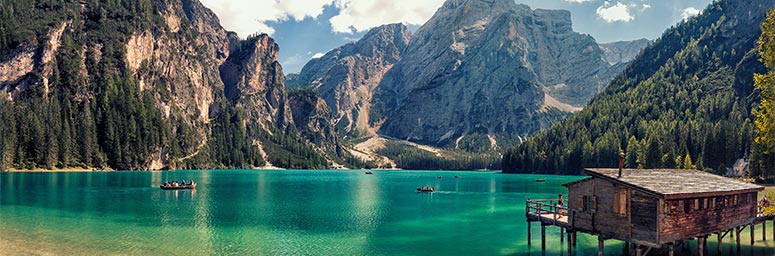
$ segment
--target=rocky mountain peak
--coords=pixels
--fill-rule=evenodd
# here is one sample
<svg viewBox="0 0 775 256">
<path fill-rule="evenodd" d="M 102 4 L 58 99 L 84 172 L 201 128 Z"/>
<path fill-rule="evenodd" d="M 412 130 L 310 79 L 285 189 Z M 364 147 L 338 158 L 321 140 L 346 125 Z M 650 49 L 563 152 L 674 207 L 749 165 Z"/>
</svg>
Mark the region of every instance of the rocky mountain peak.
<svg viewBox="0 0 775 256">
<path fill-rule="evenodd" d="M 331 108 L 339 131 L 343 135 L 369 134 L 373 132 L 370 125 L 371 101 L 374 91 L 386 72 L 396 63 L 400 60 L 402 54 L 410 43 L 411 34 L 404 24 L 391 24 L 374 28 L 367 32 L 361 40 L 343 46 L 331 51 L 319 59 L 315 59 L 306 64 L 293 83 L 305 87 L 311 87 L 315 89 Z"/>
<path fill-rule="evenodd" d="M 508 1 L 468 0 L 449 0 L 416 32 L 401 59 L 385 76 L 380 85 L 373 105 L 379 105 L 382 112 L 372 116 L 385 116 L 379 132 L 392 137 L 441 146 L 450 145 L 470 134 L 503 135 L 499 138 L 527 135 L 551 124 L 558 116 L 545 111 L 549 109 L 575 109 L 583 105 L 606 85 L 622 67 L 615 67 L 606 62 L 604 53 L 593 38 L 573 31 L 570 12 L 562 10 L 534 10 L 527 6 Z"/>
</svg>

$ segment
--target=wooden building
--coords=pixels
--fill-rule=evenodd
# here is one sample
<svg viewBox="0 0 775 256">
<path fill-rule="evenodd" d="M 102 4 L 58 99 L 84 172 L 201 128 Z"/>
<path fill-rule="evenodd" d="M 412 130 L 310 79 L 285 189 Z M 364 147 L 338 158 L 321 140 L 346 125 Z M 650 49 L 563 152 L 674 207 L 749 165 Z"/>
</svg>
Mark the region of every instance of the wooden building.
<svg viewBox="0 0 775 256">
<path fill-rule="evenodd" d="M 576 233 L 581 232 L 596 235 L 598 239 L 599 255 L 604 255 L 604 241 L 610 239 L 620 240 L 630 244 L 639 256 L 646 255 L 654 248 L 661 248 L 667 244 L 669 255 L 674 255 L 674 245 L 679 244 L 685 245 L 687 240 L 697 239 L 700 255 L 704 254 L 707 238 L 713 234 L 718 240 L 718 251 L 722 251 L 722 240 L 726 235 L 735 234 L 737 249 L 740 250 L 740 234 L 746 227 L 750 231 L 751 244 L 754 244 L 754 225 L 763 223 L 762 238 L 766 241 L 766 222 L 774 220 L 775 216 L 760 216 L 757 195 L 764 187 L 695 170 L 639 169 L 587 169 L 586 173 L 591 177 L 564 184 L 568 191 L 567 199 L 561 204 L 558 199 L 526 200 L 526 217 L 528 224 L 528 245 L 531 244 L 531 222 L 541 222 L 541 247 L 545 249 L 545 226 L 555 226 L 560 227 L 562 243 L 563 231 L 567 230 L 568 242 L 568 254 L 571 255 L 576 242 Z"/>
<path fill-rule="evenodd" d="M 710 235 L 728 232 L 740 227 L 753 224 L 757 217 L 757 192 L 762 191 L 764 187 L 695 170 L 637 169 L 587 169 L 588 178 L 565 184 L 568 190 L 567 209 L 567 229 L 598 235 L 603 239 L 615 239 L 630 242 L 635 245 L 652 248 L 667 244 L 671 245 L 688 239 L 699 238 L 701 242 Z"/>
</svg>

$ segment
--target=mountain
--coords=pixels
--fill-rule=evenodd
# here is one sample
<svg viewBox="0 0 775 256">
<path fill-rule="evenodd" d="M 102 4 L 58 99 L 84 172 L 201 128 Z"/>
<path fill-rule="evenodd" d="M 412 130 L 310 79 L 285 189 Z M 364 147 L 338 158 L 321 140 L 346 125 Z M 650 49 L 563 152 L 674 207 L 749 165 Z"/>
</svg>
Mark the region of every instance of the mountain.
<svg viewBox="0 0 775 256">
<path fill-rule="evenodd" d="M 379 85 L 372 103 L 372 119 L 384 117 L 371 122 L 377 124 L 382 123 L 379 134 L 429 145 L 458 148 L 465 140 L 475 140 L 463 144 L 488 145 L 484 148 L 501 148 L 519 141 L 519 137 L 530 135 L 565 117 L 568 112 L 577 110 L 602 89 L 625 65 L 612 65 L 606 61 L 604 52 L 593 37 L 572 31 L 570 12 L 562 10 L 533 10 L 527 6 L 508 1 L 465 0 L 446 2 L 425 25 L 419 28 L 399 60 L 385 75 Z"/>
<path fill-rule="evenodd" d="M 775 6 L 775 1 L 746 1 L 722 0 L 711 4 L 700 15 L 666 30 L 662 36 L 640 53 L 622 73 L 615 78 L 604 92 L 594 98 L 586 108 L 510 150 L 503 157 L 504 172 L 580 173 L 583 167 L 616 167 L 620 149 L 626 153 L 625 162 L 628 167 L 661 168 L 694 168 L 712 171 L 721 171 L 749 153 L 753 137 L 752 108 L 758 100 L 758 94 L 753 89 L 753 74 L 766 72 L 755 47 L 761 32 L 760 26 L 767 11 Z"/>
<path fill-rule="evenodd" d="M 599 44 L 599 46 L 603 51 L 609 64 L 614 65 L 622 63 L 627 63 L 633 60 L 639 52 L 647 46 L 651 41 L 647 39 L 638 39 L 640 40 L 626 41 L 620 41 L 609 43 Z"/>
<path fill-rule="evenodd" d="M 347 135 L 356 136 L 374 133 L 370 126 L 371 101 L 374 91 L 387 71 L 400 60 L 400 56 L 409 43 L 411 35 L 406 26 L 399 24 L 390 24 L 371 29 L 361 40 L 337 48 L 329 52 L 320 58 L 313 59 L 304 66 L 298 77 L 294 77 L 293 83 L 310 87 L 317 91 L 330 107 L 333 112 L 337 129 L 341 136 Z"/>
<path fill-rule="evenodd" d="M 337 141 L 328 141 L 318 146 L 306 131 L 318 128 L 321 136 L 334 137 L 324 122 L 314 125 L 309 120 L 319 119 L 318 112 L 302 107 L 296 116 L 291 110 L 298 105 L 286 93 L 282 68 L 278 61 L 279 46 L 267 35 L 253 35 L 244 40 L 222 28 L 216 15 L 196 0 L 80 1 L 42 2 L 11 0 L 0 3 L 0 117 L 3 124 L 0 129 L 0 169 L 70 168 L 149 169 L 183 168 L 262 167 L 270 164 L 288 168 L 326 168 L 344 156 L 334 151 Z M 318 103 L 314 108 L 326 109 Z"/>
</svg>

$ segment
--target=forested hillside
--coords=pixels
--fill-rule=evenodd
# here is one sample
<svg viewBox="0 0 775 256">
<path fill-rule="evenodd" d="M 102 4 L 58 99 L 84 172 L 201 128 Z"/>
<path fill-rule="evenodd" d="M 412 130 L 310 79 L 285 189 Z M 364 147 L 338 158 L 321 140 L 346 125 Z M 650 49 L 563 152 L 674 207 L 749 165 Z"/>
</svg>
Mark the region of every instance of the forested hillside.
<svg viewBox="0 0 775 256">
<path fill-rule="evenodd" d="M 766 11 L 775 6 L 775 1 L 743 1 L 723 0 L 714 2 L 698 16 L 669 29 L 657 40 L 643 51 L 620 75 L 615 78 L 604 92 L 593 99 L 588 107 L 548 130 L 541 132 L 515 148 L 509 149 L 503 158 L 504 172 L 527 173 L 531 172 L 577 174 L 585 167 L 614 167 L 618 165 L 618 155 L 621 150 L 626 154 L 625 165 L 629 167 L 658 168 L 691 168 L 717 170 L 733 164 L 736 159 L 746 156 L 751 149 L 754 132 L 751 111 L 758 99 L 753 89 L 753 74 L 765 71 L 755 47 Z"/>
<path fill-rule="evenodd" d="M 330 165 L 325 155 L 339 156 L 309 142 L 296 130 L 285 91 L 282 70 L 277 59 L 279 48 L 267 35 L 256 35 L 243 40 L 222 28 L 217 17 L 197 0 L 116 0 L 50 1 L 0 0 L 0 135 L 0 170 L 45 168 L 154 169 L 178 168 L 261 167 L 269 161 L 276 166 L 291 168 L 324 168 Z"/>
</svg>

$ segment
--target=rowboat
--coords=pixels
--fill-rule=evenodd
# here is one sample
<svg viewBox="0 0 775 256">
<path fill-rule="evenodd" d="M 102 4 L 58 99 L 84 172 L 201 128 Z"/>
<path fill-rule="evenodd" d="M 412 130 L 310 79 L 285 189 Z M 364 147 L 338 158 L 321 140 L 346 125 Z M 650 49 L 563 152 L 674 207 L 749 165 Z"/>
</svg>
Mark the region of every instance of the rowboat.
<svg viewBox="0 0 775 256">
<path fill-rule="evenodd" d="M 416 188 L 418 192 L 435 192 L 435 188 L 433 187 L 428 186 L 424 186 L 422 187 L 418 187 Z"/>
<path fill-rule="evenodd" d="M 176 185 L 178 186 L 168 185 L 166 186 L 162 184 L 160 187 L 163 190 L 171 190 L 190 189 L 195 189 L 197 184 L 195 183 L 194 183 L 190 185 Z"/>
</svg>

